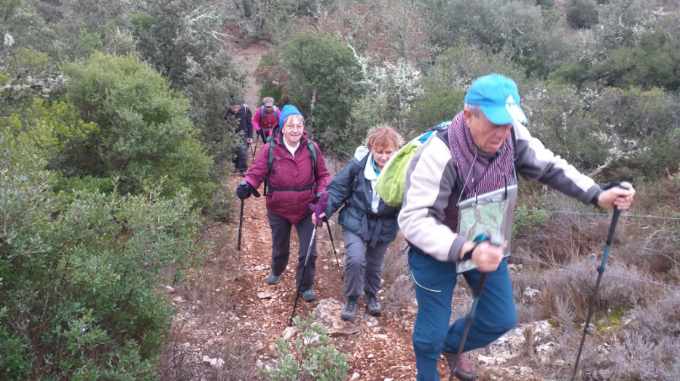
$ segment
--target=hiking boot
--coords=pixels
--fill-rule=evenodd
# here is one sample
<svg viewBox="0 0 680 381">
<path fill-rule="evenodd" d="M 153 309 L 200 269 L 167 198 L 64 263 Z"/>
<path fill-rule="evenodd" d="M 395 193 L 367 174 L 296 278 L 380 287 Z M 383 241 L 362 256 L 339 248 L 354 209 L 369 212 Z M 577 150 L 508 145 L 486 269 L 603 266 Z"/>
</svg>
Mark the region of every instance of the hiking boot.
<svg viewBox="0 0 680 381">
<path fill-rule="evenodd" d="M 305 290 L 302 294 L 302 298 L 307 302 L 311 302 L 315 300 L 316 300 L 316 296 L 312 288 L 309 289 Z"/>
<path fill-rule="evenodd" d="M 341 315 L 341 319 L 347 321 L 353 321 L 356 315 L 358 306 L 357 303 L 357 298 L 355 297 L 350 297 L 347 301 L 342 310 Z"/>
<path fill-rule="evenodd" d="M 369 295 L 368 294 L 366 304 L 367 302 L 367 310 L 370 315 L 375 316 L 380 316 L 381 312 L 381 306 L 376 296 Z"/>
<path fill-rule="evenodd" d="M 274 285 L 280 282 L 280 275 L 275 275 L 272 273 L 266 277 L 265 282 L 270 285 Z"/>
<path fill-rule="evenodd" d="M 456 367 L 456 363 L 457 355 L 454 353 L 444 352 L 443 354 L 448 364 L 450 371 L 450 376 L 449 380 L 452 381 L 458 380 L 463 381 L 473 381 L 476 379 L 476 375 L 473 363 L 467 359 L 464 353 L 460 355 L 460 359 Z"/>
</svg>

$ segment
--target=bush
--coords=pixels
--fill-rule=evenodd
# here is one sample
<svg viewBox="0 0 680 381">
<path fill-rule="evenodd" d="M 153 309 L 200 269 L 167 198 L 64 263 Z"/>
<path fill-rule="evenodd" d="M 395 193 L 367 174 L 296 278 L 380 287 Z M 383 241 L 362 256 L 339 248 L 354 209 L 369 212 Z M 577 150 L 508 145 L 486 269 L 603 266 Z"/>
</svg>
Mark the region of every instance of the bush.
<svg viewBox="0 0 680 381">
<path fill-rule="evenodd" d="M 13 378 L 31 374 L 28 378 L 81 379 L 111 378 L 152 379 L 161 343 L 170 322 L 170 307 L 156 292 L 161 270 L 171 264 L 181 265 L 196 249 L 194 245 L 198 216 L 191 208 L 191 199 L 186 192 L 178 191 L 175 198 L 160 199 L 161 188 L 151 188 L 136 196 L 119 196 L 117 191 L 107 195 L 96 191 L 73 191 L 66 199 L 54 194 L 49 186 L 57 175 L 44 170 L 47 161 L 28 133 L 13 131 L 6 125 L 0 125 L 0 232 L 0 297 L 4 306 L 0 315 L 0 360 L 0 374 Z"/>
<path fill-rule="evenodd" d="M 588 29 L 599 22 L 598 16 L 597 5 L 593 0 L 571 0 L 567 7 L 567 11 L 566 16 L 568 24 L 575 29 Z"/>
<path fill-rule="evenodd" d="M 283 65 L 289 76 L 286 85 L 291 100 L 300 107 L 307 120 L 307 125 L 309 130 L 325 151 L 336 153 L 351 152 L 363 140 L 363 134 L 354 134 L 346 128 L 351 114 L 354 99 L 362 95 L 363 90 L 360 85 L 363 77 L 359 63 L 351 48 L 343 41 L 331 35 L 307 33 L 302 33 L 294 37 L 284 46 L 281 56 Z"/>
<path fill-rule="evenodd" d="M 434 67 L 423 77 L 422 84 L 423 90 L 421 95 L 414 101 L 407 125 L 408 130 L 415 131 L 423 131 L 444 120 L 451 120 L 458 112 L 462 111 L 465 92 L 470 83 L 479 76 L 494 72 L 507 75 L 522 85 L 524 81 L 524 74 L 505 56 L 501 54 L 491 54 L 466 43 L 462 42 L 457 45 L 448 49 L 438 56 Z"/>
<path fill-rule="evenodd" d="M 610 379 L 627 380 L 640 380 L 644 379 L 663 380 L 677 380 L 680 376 L 680 369 L 676 360 L 680 353 L 677 343 L 680 338 L 680 293 L 676 291 L 670 291 L 657 302 L 647 307 L 636 308 L 630 315 L 632 321 L 617 333 L 615 338 L 609 346 L 609 353 L 605 355 L 597 354 L 590 358 L 584 358 L 584 365 L 592 369 L 598 369 L 595 373 Z"/>
<path fill-rule="evenodd" d="M 29 345 L 24 338 L 12 334 L 6 324 L 7 307 L 0 308 L 0 378 L 7 380 L 16 380 L 25 379 L 28 375 L 30 371 L 32 362 L 28 352 Z M 2 285 L 2 280 L 0 277 L 0 288 Z"/>
<path fill-rule="evenodd" d="M 527 75 L 541 77 L 546 76 L 565 61 L 570 61 L 576 56 L 582 54 L 582 50 L 577 41 L 565 38 L 565 26 L 557 12 L 544 10 L 538 5 L 534 6 L 523 2 L 499 0 L 481 0 L 472 2 L 463 0 L 443 1 L 423 1 L 423 9 L 429 21 L 431 41 L 442 50 L 458 46 L 463 43 L 471 44 L 484 51 L 494 54 L 499 54 L 524 68 Z M 513 19 L 516 22 L 506 22 Z"/>
<path fill-rule="evenodd" d="M 165 182 L 164 190 L 169 194 L 176 194 L 184 187 L 190 188 L 199 205 L 205 205 L 214 186 L 209 177 L 211 161 L 196 138 L 197 132 L 187 117 L 188 103 L 186 99 L 169 89 L 166 81 L 149 67 L 132 57 L 116 57 L 97 53 L 84 64 L 70 64 L 64 69 L 70 78 L 68 85 L 68 98 L 75 106 L 83 120 L 97 125 L 98 131 L 90 136 L 83 144 L 66 147 L 64 155 L 77 159 L 62 164 L 58 169 L 66 173 L 79 176 L 116 177 L 120 179 L 119 190 L 124 193 L 141 193 L 146 185 Z"/>
<path fill-rule="evenodd" d="M 515 235 L 519 232 L 525 230 L 533 230 L 539 228 L 548 220 L 548 211 L 541 208 L 531 207 L 523 204 L 517 206 L 514 216 L 514 222 L 512 227 L 513 231 L 513 235 Z"/>
<path fill-rule="evenodd" d="M 612 88 L 592 89 L 586 88 L 579 91 L 572 87 L 550 83 L 545 87 L 525 94 L 526 109 L 530 110 L 530 129 L 545 145 L 584 172 L 594 175 L 603 174 L 610 178 L 653 178 L 664 173 L 676 173 L 680 161 L 679 152 L 671 147 L 678 146 L 680 135 L 677 127 L 679 116 L 672 105 L 677 104 L 677 97 L 658 89 L 644 90 L 637 88 L 624 89 Z"/>
<path fill-rule="evenodd" d="M 588 304 L 592 295 L 597 275 L 596 268 L 600 262 L 592 259 L 577 261 L 566 266 L 562 269 L 554 269 L 544 272 L 539 284 L 532 287 L 542 291 L 541 300 L 544 310 L 543 318 L 547 318 L 560 315 L 560 310 L 567 308 L 572 309 L 571 319 L 581 321 L 586 319 Z M 621 265 L 613 261 L 609 261 L 599 289 L 597 302 L 594 307 L 596 311 L 593 322 L 599 319 L 606 319 L 608 314 L 612 311 L 623 311 L 630 310 L 637 306 L 647 306 L 659 293 L 658 287 L 652 284 L 650 277 L 634 268 Z"/>
<path fill-rule="evenodd" d="M 278 358 L 274 367 L 264 371 L 269 380 L 293 380 L 310 379 L 324 381 L 343 380 L 347 377 L 348 365 L 345 356 L 334 348 L 330 342 L 328 335 L 323 327 L 315 323 L 310 319 L 303 319 L 296 317 L 294 322 L 299 332 L 292 346 L 280 338 L 277 342 Z"/>
<path fill-rule="evenodd" d="M 606 59 L 592 67 L 590 76 L 608 85 L 622 87 L 638 86 L 644 88 L 661 87 L 669 91 L 675 91 L 680 89 L 680 80 L 673 73 L 680 71 L 680 56 L 678 52 L 680 48 L 680 29 L 676 30 L 674 37 L 671 31 L 658 28 L 655 30 L 642 34 L 636 46 L 632 47 L 623 47 L 611 50 Z"/>
<path fill-rule="evenodd" d="M 533 135 L 537 137 L 553 152 L 563 157 L 581 171 L 588 172 L 593 170 L 607 161 L 611 144 L 608 140 L 616 138 L 615 134 L 605 132 L 607 124 L 599 122 L 595 113 L 589 111 L 590 106 L 589 102 L 598 95 L 591 90 L 579 91 L 572 86 L 549 83 L 544 87 L 524 94 L 524 108 L 530 110 L 529 127 Z"/>
</svg>

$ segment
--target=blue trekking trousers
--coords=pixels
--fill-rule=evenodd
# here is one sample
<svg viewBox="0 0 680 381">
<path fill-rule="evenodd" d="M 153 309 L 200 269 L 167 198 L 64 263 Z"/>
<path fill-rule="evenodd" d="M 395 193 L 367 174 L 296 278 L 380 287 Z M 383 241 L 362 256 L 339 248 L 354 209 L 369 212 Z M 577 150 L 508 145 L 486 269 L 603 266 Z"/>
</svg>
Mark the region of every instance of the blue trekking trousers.
<svg viewBox="0 0 680 381">
<path fill-rule="evenodd" d="M 440 262 L 412 245 L 409 251 L 409 267 L 415 283 L 416 296 L 418 308 L 413 334 L 413 344 L 416 357 L 417 381 L 439 381 L 437 362 L 442 352 L 456 352 L 464 329 L 465 319 L 461 318 L 449 326 L 453 293 L 457 281 L 456 264 L 449 262 Z M 516 325 L 517 319 L 506 258 L 501 263 L 496 271 L 489 274 L 478 304 L 475 317 L 464 346 L 464 352 L 483 347 L 497 339 Z M 467 282 L 476 291 L 482 274 L 478 270 L 471 270 L 463 274 Z"/>
</svg>

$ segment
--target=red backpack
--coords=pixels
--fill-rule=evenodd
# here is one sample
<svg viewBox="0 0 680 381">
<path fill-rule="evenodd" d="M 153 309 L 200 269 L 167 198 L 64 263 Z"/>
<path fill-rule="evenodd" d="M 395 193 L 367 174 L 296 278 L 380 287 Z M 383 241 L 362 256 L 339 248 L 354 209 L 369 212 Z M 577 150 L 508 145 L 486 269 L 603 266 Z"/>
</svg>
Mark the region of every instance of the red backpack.
<svg viewBox="0 0 680 381">
<path fill-rule="evenodd" d="M 259 120 L 260 128 L 265 131 L 265 133 L 267 136 L 271 135 L 271 131 L 278 126 L 278 120 L 277 113 L 278 109 L 277 106 L 273 106 L 273 108 L 271 112 L 266 115 L 265 106 L 261 106 L 259 110 Z"/>
</svg>

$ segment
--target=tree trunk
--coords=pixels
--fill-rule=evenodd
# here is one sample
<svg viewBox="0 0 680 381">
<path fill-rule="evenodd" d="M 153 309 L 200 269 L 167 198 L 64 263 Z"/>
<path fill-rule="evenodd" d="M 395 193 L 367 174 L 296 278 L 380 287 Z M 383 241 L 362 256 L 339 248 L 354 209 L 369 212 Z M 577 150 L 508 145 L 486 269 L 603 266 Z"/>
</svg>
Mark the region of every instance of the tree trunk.
<svg viewBox="0 0 680 381">
<path fill-rule="evenodd" d="M 312 95 L 310 105 L 310 116 L 308 126 L 309 127 L 313 126 L 314 112 L 315 104 L 317 96 L 317 90 L 315 87 L 312 92 Z"/>
</svg>

